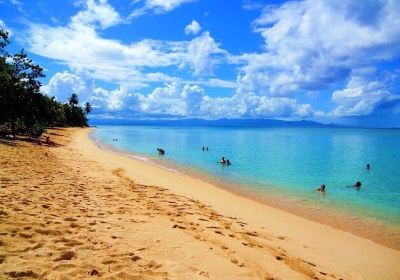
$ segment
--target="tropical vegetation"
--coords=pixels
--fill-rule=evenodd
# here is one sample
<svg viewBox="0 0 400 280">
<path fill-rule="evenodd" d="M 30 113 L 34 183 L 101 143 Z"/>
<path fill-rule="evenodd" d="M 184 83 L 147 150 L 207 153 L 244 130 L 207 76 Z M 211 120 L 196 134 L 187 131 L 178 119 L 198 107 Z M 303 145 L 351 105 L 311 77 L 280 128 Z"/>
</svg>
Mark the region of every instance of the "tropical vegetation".
<svg viewBox="0 0 400 280">
<path fill-rule="evenodd" d="M 41 83 L 39 79 L 45 77 L 42 67 L 32 61 L 28 56 L 24 50 L 12 55 L 7 52 L 6 48 L 9 43 L 9 36 L 8 32 L 0 28 L 0 131 L 2 135 L 11 134 L 15 137 L 16 134 L 28 134 L 35 137 L 39 136 L 44 132 L 46 128 L 54 126 L 88 126 L 88 122 L 87 115 L 92 111 L 92 107 L 90 103 L 85 103 L 83 107 L 79 107 L 79 102 L 77 94 L 72 93 L 68 103 L 62 103 L 51 97 L 41 92 Z"/>
</svg>

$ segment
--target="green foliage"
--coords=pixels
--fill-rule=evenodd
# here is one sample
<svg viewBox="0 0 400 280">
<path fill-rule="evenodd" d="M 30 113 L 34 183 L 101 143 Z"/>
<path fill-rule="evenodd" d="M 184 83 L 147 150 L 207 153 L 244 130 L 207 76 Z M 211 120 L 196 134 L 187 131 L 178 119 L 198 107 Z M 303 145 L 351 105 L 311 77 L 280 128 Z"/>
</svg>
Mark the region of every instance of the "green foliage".
<svg viewBox="0 0 400 280">
<path fill-rule="evenodd" d="M 88 102 L 87 101 L 84 105 L 84 110 L 86 114 L 89 114 L 92 110 L 92 105 Z"/>
<path fill-rule="evenodd" d="M 76 107 L 79 103 L 77 94 L 72 94 L 68 104 L 63 104 L 55 100 L 55 98 L 45 95 L 40 92 L 41 83 L 38 79 L 44 77 L 43 69 L 32 61 L 23 50 L 16 54 L 11 55 L 4 49 L 8 44 L 8 33 L 0 28 L 0 130 L 10 129 L 12 134 L 21 133 L 27 133 L 33 136 L 39 136 L 45 131 L 46 127 L 53 126 L 87 126 L 87 119 L 86 115 L 91 111 L 91 106 L 88 102 L 84 108 Z"/>
<path fill-rule="evenodd" d="M 74 106 L 78 105 L 78 103 L 79 103 L 77 94 L 73 93 L 69 99 L 69 105 Z"/>
</svg>

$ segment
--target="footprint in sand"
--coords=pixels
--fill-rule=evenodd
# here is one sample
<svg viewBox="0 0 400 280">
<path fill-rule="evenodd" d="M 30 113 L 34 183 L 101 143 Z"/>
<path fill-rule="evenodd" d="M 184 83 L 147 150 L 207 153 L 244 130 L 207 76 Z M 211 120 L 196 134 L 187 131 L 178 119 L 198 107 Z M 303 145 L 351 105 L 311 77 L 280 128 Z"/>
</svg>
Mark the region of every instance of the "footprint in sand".
<svg viewBox="0 0 400 280">
<path fill-rule="evenodd" d="M 13 278 L 20 278 L 27 277 L 34 278 L 38 278 L 39 275 L 31 270 L 27 271 L 15 271 L 7 272 L 4 274 L 8 275 Z"/>
<path fill-rule="evenodd" d="M 58 258 L 54 259 L 54 261 L 70 260 L 74 257 L 76 256 L 75 252 L 71 251 L 66 251 L 62 253 Z"/>
</svg>

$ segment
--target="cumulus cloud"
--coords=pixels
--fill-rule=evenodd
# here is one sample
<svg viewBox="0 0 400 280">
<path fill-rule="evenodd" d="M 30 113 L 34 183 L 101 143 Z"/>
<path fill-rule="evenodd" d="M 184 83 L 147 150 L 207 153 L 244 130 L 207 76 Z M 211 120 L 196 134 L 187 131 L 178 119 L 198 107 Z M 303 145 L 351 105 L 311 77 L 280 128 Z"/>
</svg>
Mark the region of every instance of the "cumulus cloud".
<svg viewBox="0 0 400 280">
<path fill-rule="evenodd" d="M 330 88 L 350 79 L 349 84 L 343 90 L 334 92 L 331 99 L 338 107 L 328 114 L 341 115 L 351 115 L 370 114 L 375 110 L 379 109 L 382 103 L 392 102 L 396 97 L 387 89 L 382 81 L 369 82 L 362 74 L 355 77 L 359 71 L 385 61 L 391 61 L 399 56 L 397 45 L 400 45 L 400 1 L 367 1 L 362 3 L 351 1 L 306 0 L 287 2 L 281 5 L 267 5 L 263 10 L 260 17 L 254 21 L 253 26 L 255 32 L 260 34 L 264 40 L 264 51 L 256 53 L 245 53 L 236 57 L 231 57 L 232 61 L 241 64 L 240 72 L 237 78 L 237 92 L 239 96 L 252 94 L 260 96 L 275 97 L 267 102 L 268 108 L 272 108 L 276 99 L 288 105 L 288 100 L 281 98 L 290 96 L 293 101 L 297 93 L 311 91 L 315 92 L 322 91 L 329 92 Z M 297 108 L 298 114 L 311 115 L 310 105 L 304 104 L 301 110 Z M 324 112 L 314 112 L 314 114 L 324 115 Z M 262 105 L 256 110 L 263 111 Z M 268 115 L 268 111 L 264 111 Z"/>
<path fill-rule="evenodd" d="M 251 118 L 312 118 L 314 111 L 310 104 L 299 104 L 296 99 L 284 97 L 274 97 L 262 96 L 251 94 L 247 95 L 233 95 L 232 97 L 214 98 L 207 96 L 204 99 L 201 109 L 202 114 L 211 117 L 222 118 L 220 117 L 235 118 L 240 118 L 244 117 Z"/>
<path fill-rule="evenodd" d="M 392 107 L 400 102 L 400 96 L 391 93 L 383 82 L 375 80 L 365 80 L 364 77 L 358 76 L 352 76 L 345 89 L 333 92 L 332 99 L 338 106 L 330 113 L 335 117 L 350 116 L 357 116 L 368 115 L 374 112 L 377 108 L 384 107 Z"/>
<path fill-rule="evenodd" d="M 393 46 L 400 43 L 400 5 L 398 1 L 370 1 L 363 3 L 348 1 L 306 0 L 304 1 L 288 2 L 280 6 L 267 6 L 260 17 L 254 23 L 254 28 L 265 40 L 265 52 L 254 54 L 243 54 L 242 59 L 246 62 L 241 79 L 250 86 L 256 87 L 274 94 L 290 94 L 297 90 L 313 90 L 324 89 L 336 82 L 346 79 L 354 68 L 363 67 L 380 60 L 390 59 L 399 54 Z"/>
<path fill-rule="evenodd" d="M 142 99 L 141 110 L 149 114 L 166 115 L 184 115 L 184 103 L 180 97 L 181 91 L 181 86 L 176 83 L 165 84 L 165 87 L 158 87 L 151 92 L 147 97 Z"/>
<path fill-rule="evenodd" d="M 151 68 L 170 67 L 176 67 L 182 70 L 187 67 L 192 70 L 194 75 L 211 75 L 216 64 L 228 53 L 221 49 L 209 33 L 205 32 L 189 41 L 163 41 L 146 39 L 128 44 L 116 40 L 101 38 L 93 24 L 97 22 L 104 28 L 116 23 L 116 19 L 112 20 L 111 16 L 106 16 L 110 8 L 105 1 L 96 2 L 89 0 L 87 4 L 87 9 L 73 16 L 70 23 L 65 26 L 51 26 L 40 24 L 31 24 L 28 32 L 27 43 L 31 52 L 60 62 L 67 65 L 71 69 L 85 70 L 93 78 L 116 83 L 130 88 L 147 86 L 147 82 L 170 82 L 177 79 L 164 73 L 152 72 Z M 108 22 L 105 18 L 111 19 Z"/>
<path fill-rule="evenodd" d="M 94 83 L 93 80 L 86 78 L 83 73 L 75 74 L 66 71 L 56 73 L 49 81 L 47 85 L 42 86 L 42 92 L 50 96 L 54 96 L 58 101 L 63 102 L 67 102 L 72 93 L 77 94 L 80 102 L 85 102 L 90 100 L 93 93 L 93 87 Z"/>
<path fill-rule="evenodd" d="M 176 8 L 185 3 L 196 1 L 197 0 L 146 0 L 145 5 L 146 8 L 153 9 L 155 12 L 160 13 L 168 12 Z"/>
<path fill-rule="evenodd" d="M 197 84 L 184 84 L 177 82 L 166 83 L 162 86 L 156 88 L 147 94 L 136 92 L 122 86 L 109 90 L 96 86 L 93 80 L 82 74 L 77 75 L 67 72 L 59 72 L 52 77 L 47 85 L 41 88 L 46 94 L 55 96 L 59 101 L 66 102 L 72 93 L 77 93 L 81 103 L 88 101 L 92 103 L 94 108 L 93 114 L 105 117 L 109 116 L 134 117 L 158 116 L 169 117 L 204 117 L 219 118 L 224 117 L 233 118 L 248 117 L 252 118 L 263 117 L 296 117 L 307 118 L 312 116 L 313 110 L 310 105 L 298 104 L 295 99 L 284 97 L 271 97 L 252 95 L 235 96 L 222 98 L 208 96 L 203 88 Z"/>
<path fill-rule="evenodd" d="M 197 21 L 193 20 L 192 21 L 192 22 L 186 26 L 184 30 L 187 35 L 191 34 L 195 35 L 199 33 L 201 29 L 201 27 L 199 23 Z"/>
<path fill-rule="evenodd" d="M 130 19 L 146 14 L 147 11 L 151 10 L 155 12 L 156 14 L 160 14 L 169 12 L 186 3 L 197 1 L 198 0 L 145 0 L 144 6 L 140 8 L 134 9 L 128 17 L 128 19 Z M 141 2 L 142 1 L 138 0 L 133 3 Z"/>
<path fill-rule="evenodd" d="M 113 112 L 113 113 L 121 111 L 129 112 L 133 115 L 138 112 L 140 104 L 140 95 L 136 93 L 130 92 L 127 88 L 123 87 L 119 87 L 114 90 L 109 91 L 100 87 L 95 87 L 92 94 L 91 101 L 93 103 L 95 110 L 96 114 L 102 113 Z"/>
<path fill-rule="evenodd" d="M 107 0 L 87 0 L 84 5 L 85 6 L 85 10 L 79 12 L 71 18 L 71 25 L 94 25 L 99 24 L 102 29 L 107 28 L 122 22 L 122 19 L 116 10 L 112 6 L 107 3 Z"/>
<path fill-rule="evenodd" d="M 94 114 L 104 116 L 117 114 L 118 116 L 131 117 L 161 116 L 166 117 L 188 117 L 233 118 L 248 117 L 252 118 L 263 117 L 296 117 L 307 118 L 312 116 L 313 110 L 309 104 L 298 104 L 295 99 L 284 97 L 272 97 L 249 95 L 227 97 L 221 98 L 208 96 L 203 88 L 197 84 L 184 84 L 177 82 L 166 83 L 162 86 L 156 88 L 147 94 L 145 92 L 139 93 L 122 86 L 109 90 L 96 86 L 93 80 L 83 75 L 77 75 L 67 72 L 61 72 L 54 75 L 47 84 L 41 88 L 47 94 L 56 96 L 57 100 L 66 102 L 72 93 L 76 93 L 82 102 L 90 101 L 94 108 Z"/>
<path fill-rule="evenodd" d="M 218 61 L 218 57 L 212 55 L 223 55 L 227 53 L 227 52 L 219 48 L 218 44 L 214 40 L 210 35 L 209 32 L 204 32 L 199 36 L 190 41 L 188 45 L 186 53 L 181 65 L 189 65 L 195 75 L 211 75 L 215 65 Z"/>
<path fill-rule="evenodd" d="M 205 96 L 204 89 L 197 85 L 190 85 L 186 84 L 183 88 L 182 90 L 181 97 L 182 99 L 185 103 L 185 111 L 186 115 L 197 115 L 200 111 L 204 96 Z"/>
<path fill-rule="evenodd" d="M 141 98 L 142 103 L 141 106 L 143 113 L 151 115 L 180 116 L 197 116 L 200 110 L 204 95 L 204 89 L 197 85 L 191 85 L 187 84 L 183 85 L 176 83 L 169 83 L 155 89 L 148 95 Z"/>
<path fill-rule="evenodd" d="M 42 92 L 50 96 L 54 96 L 59 102 L 67 102 L 72 93 L 78 94 L 79 103 L 91 102 L 97 114 L 98 113 L 114 112 L 118 111 L 129 110 L 133 112 L 137 111 L 139 104 L 139 94 L 131 92 L 126 87 L 120 86 L 113 90 L 109 90 L 96 86 L 95 81 L 83 73 L 78 73 L 76 74 L 65 71 L 56 73 L 49 81 L 46 85 L 42 86 Z"/>
</svg>

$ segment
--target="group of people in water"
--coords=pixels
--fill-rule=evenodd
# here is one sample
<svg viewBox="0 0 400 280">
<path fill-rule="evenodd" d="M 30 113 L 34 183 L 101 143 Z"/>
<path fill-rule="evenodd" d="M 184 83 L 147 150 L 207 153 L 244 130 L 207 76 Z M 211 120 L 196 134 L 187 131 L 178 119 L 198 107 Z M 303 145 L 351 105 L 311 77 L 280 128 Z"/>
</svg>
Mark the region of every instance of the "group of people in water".
<svg viewBox="0 0 400 280">
<path fill-rule="evenodd" d="M 227 166 L 231 165 L 231 163 L 229 159 L 225 159 L 225 157 L 222 157 L 220 161 L 221 164 L 225 166 Z M 157 150 L 160 156 L 161 155 L 165 155 L 165 150 L 162 148 L 157 148 Z M 207 147 L 203 146 L 202 149 L 202 151 L 207 151 L 210 149 Z"/>
<path fill-rule="evenodd" d="M 231 164 L 230 160 L 225 158 L 226 157 L 222 157 L 220 161 L 220 162 L 223 166 L 227 166 L 231 165 Z M 323 193 L 325 193 L 326 189 L 326 185 L 325 184 L 321 184 L 319 188 L 316 189 L 316 191 Z M 360 189 L 362 185 L 363 184 L 359 181 L 358 181 L 352 186 L 358 189 Z M 165 150 L 162 148 L 157 148 L 159 155 L 163 155 L 165 154 Z M 371 167 L 370 163 L 366 164 L 366 170 L 369 171 L 370 171 Z M 202 149 L 202 151 L 207 151 L 210 149 L 207 147 L 203 146 Z M 117 139 L 113 139 L 113 141 L 117 141 Z"/>
<path fill-rule="evenodd" d="M 319 188 L 315 190 L 322 193 L 325 193 L 326 187 L 326 185 L 325 184 L 321 184 Z M 351 187 L 354 187 L 358 189 L 360 189 L 362 185 L 363 184 L 359 181 L 358 181 Z M 371 165 L 368 163 L 366 166 L 366 170 L 369 171 L 371 169 Z"/>
<path fill-rule="evenodd" d="M 231 165 L 231 163 L 229 159 L 225 159 L 225 157 L 222 157 L 220 163 L 223 165 L 229 165 L 227 166 Z"/>
</svg>

